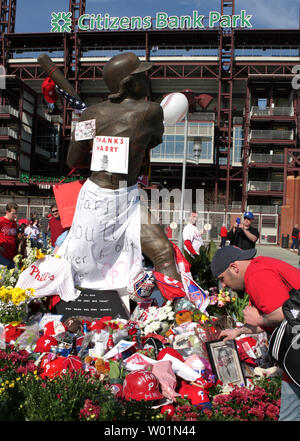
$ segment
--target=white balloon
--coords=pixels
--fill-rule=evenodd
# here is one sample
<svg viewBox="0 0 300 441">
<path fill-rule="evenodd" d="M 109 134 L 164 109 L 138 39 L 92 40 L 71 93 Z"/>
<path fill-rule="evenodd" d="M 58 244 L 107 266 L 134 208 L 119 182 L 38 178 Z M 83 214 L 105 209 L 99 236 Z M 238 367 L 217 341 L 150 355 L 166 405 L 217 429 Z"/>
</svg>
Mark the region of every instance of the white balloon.
<svg viewBox="0 0 300 441">
<path fill-rule="evenodd" d="M 173 125 L 177 123 L 182 121 L 185 117 L 188 111 L 189 104 L 187 99 L 185 95 L 181 93 L 171 93 L 165 96 L 160 105 L 163 108 L 164 122 L 165 125 Z"/>
</svg>

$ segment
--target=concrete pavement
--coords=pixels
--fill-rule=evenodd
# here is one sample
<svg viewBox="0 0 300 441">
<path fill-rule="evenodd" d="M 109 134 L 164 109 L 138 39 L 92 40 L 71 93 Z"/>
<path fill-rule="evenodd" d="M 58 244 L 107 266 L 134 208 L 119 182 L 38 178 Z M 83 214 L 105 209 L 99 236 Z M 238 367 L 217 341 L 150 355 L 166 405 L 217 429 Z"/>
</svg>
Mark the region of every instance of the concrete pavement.
<svg viewBox="0 0 300 441">
<path fill-rule="evenodd" d="M 264 256 L 273 257 L 284 261 L 295 267 L 300 268 L 299 265 L 300 256 L 295 252 L 290 251 L 290 249 L 281 248 L 280 246 L 274 245 L 258 245 L 256 246 L 257 252 L 256 256 Z"/>
</svg>

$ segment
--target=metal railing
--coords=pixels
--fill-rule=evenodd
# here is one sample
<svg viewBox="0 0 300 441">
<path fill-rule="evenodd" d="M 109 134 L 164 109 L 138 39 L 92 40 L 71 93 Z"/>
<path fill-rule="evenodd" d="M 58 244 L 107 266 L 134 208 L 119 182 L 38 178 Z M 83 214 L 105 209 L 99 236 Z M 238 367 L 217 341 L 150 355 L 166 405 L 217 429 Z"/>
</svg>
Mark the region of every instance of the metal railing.
<svg viewBox="0 0 300 441">
<path fill-rule="evenodd" d="M 229 231 L 237 216 L 242 213 L 230 210 L 231 211 L 225 211 L 223 206 L 219 211 L 207 211 L 206 206 L 204 211 L 197 211 L 198 214 L 197 227 L 206 245 L 211 240 L 217 241 L 215 242 L 220 244 L 220 229 L 224 223 Z M 266 214 L 254 212 L 254 227 L 258 228 L 260 235 L 257 243 L 264 244 L 274 244 L 278 243 L 278 227 L 279 217 L 277 213 L 272 213 Z M 159 219 L 162 226 L 172 241 L 176 243 L 179 241 L 180 229 L 179 220 L 180 212 L 172 209 L 172 216 L 168 218 L 168 213 L 165 213 L 164 210 L 152 210 L 150 207 L 150 210 L 155 219 Z M 184 210 L 183 217 L 183 226 L 187 223 L 189 218 L 190 212 Z"/>
<path fill-rule="evenodd" d="M 283 164 L 284 162 L 284 154 L 279 154 L 251 153 L 249 157 L 249 162 L 252 163 L 272 163 Z"/>
<path fill-rule="evenodd" d="M 264 214 L 280 214 L 280 206 L 278 205 L 269 205 L 271 206 L 263 205 L 249 205 L 251 206 L 247 206 L 247 211 L 249 211 Z"/>
<path fill-rule="evenodd" d="M 0 114 L 9 114 L 14 116 L 19 117 L 19 111 L 12 107 L 13 106 L 7 105 L 0 105 Z"/>
<path fill-rule="evenodd" d="M 18 134 L 14 130 L 9 127 L 0 127 L 0 136 L 9 136 L 13 138 L 18 139 Z"/>
<path fill-rule="evenodd" d="M 16 153 L 11 151 L 12 150 L 6 149 L 0 149 L 0 157 L 7 157 L 5 158 L 16 160 L 17 158 L 17 157 Z"/>
<path fill-rule="evenodd" d="M 249 181 L 248 183 L 247 190 L 250 191 L 283 191 L 283 182 L 260 181 L 259 181 Z"/>
<path fill-rule="evenodd" d="M 35 153 L 39 154 L 49 159 L 50 159 L 51 155 L 50 152 L 41 147 L 35 146 Z"/>
<path fill-rule="evenodd" d="M 292 107 L 267 107 L 263 108 L 256 106 L 252 106 L 251 109 L 250 113 L 250 117 L 253 116 L 294 116 L 294 108 Z"/>
<path fill-rule="evenodd" d="M 37 109 L 37 113 L 44 118 L 50 122 L 51 122 L 51 116 L 47 114 L 46 110 L 43 109 L 45 108 L 38 107 Z"/>
<path fill-rule="evenodd" d="M 16 180 L 16 177 L 13 177 L 6 174 L 0 174 L 0 179 L 7 180 L 7 179 L 12 180 Z"/>
<path fill-rule="evenodd" d="M 294 131 L 292 130 L 251 130 L 250 133 L 250 139 L 264 139 L 283 140 L 293 140 L 294 138 Z"/>
<path fill-rule="evenodd" d="M 195 112 L 189 114 L 189 120 L 192 121 L 215 121 L 215 113 L 209 112 Z"/>
</svg>

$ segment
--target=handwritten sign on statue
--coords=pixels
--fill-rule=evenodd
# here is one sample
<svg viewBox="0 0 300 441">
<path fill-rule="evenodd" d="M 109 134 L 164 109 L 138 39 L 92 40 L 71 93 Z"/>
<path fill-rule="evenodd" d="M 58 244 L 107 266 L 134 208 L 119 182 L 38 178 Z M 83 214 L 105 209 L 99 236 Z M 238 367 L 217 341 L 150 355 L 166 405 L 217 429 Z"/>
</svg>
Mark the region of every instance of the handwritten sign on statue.
<svg viewBox="0 0 300 441">
<path fill-rule="evenodd" d="M 113 173 L 128 174 L 129 141 L 128 137 L 98 136 L 97 136 L 94 139 L 93 146 L 91 164 L 91 171 L 105 171 Z"/>
</svg>

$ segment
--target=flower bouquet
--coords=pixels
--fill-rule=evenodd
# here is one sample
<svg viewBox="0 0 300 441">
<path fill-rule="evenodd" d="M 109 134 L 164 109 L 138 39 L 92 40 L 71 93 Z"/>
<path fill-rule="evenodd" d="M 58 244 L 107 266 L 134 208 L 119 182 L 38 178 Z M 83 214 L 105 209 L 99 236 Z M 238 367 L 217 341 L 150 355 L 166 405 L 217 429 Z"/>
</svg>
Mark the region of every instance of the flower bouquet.
<svg viewBox="0 0 300 441">
<path fill-rule="evenodd" d="M 224 315 L 228 316 L 232 316 L 235 320 L 242 323 L 243 321 L 243 309 L 247 306 L 248 302 L 248 295 L 246 295 L 242 298 L 236 296 L 227 289 L 219 289 L 215 287 L 209 289 L 209 295 L 210 303 L 207 309 L 210 315 L 213 315 L 218 317 Z"/>
<path fill-rule="evenodd" d="M 27 289 L 15 288 L 11 286 L 2 286 L 0 289 L 0 323 L 7 324 L 15 321 L 22 322 L 24 321 L 27 315 L 28 309 L 28 303 L 32 298 L 34 293 L 34 289 Z"/>
<path fill-rule="evenodd" d="M 41 250 L 36 248 L 32 248 L 31 244 L 29 239 L 27 239 L 26 252 L 26 257 L 24 257 L 20 254 L 16 255 L 13 259 L 15 266 L 14 268 L 10 269 L 6 267 L 0 267 L 0 285 L 5 286 L 14 286 L 16 285 L 20 275 L 25 269 L 29 267 L 32 263 L 38 259 L 41 259 L 45 257 L 45 254 L 41 252 Z M 51 248 L 48 248 L 46 254 L 51 254 Z"/>
<path fill-rule="evenodd" d="M 174 321 L 175 317 L 175 313 L 172 308 L 170 300 L 165 305 L 161 307 L 152 306 L 146 309 L 139 318 L 138 320 L 142 335 L 145 335 L 153 333 L 159 333 L 164 334 L 168 330 L 170 326 Z"/>
</svg>

